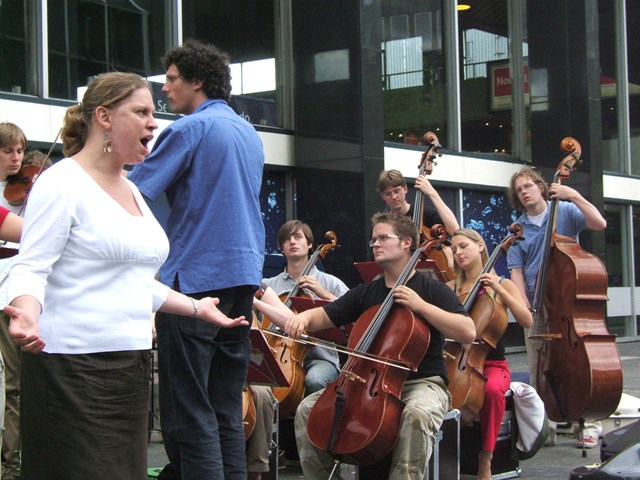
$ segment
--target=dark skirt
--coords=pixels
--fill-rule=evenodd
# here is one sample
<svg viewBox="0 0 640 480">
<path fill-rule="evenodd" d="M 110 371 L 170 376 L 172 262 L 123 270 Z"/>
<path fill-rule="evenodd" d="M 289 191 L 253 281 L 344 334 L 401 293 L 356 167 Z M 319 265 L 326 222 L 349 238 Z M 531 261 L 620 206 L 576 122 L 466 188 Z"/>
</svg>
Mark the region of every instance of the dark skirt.
<svg viewBox="0 0 640 480">
<path fill-rule="evenodd" d="M 22 478 L 26 480 L 85 480 L 93 478 L 108 478 L 112 480 L 143 480 L 147 478 L 148 413 L 150 382 L 149 351 L 127 351 L 90 354 L 22 354 L 21 412 L 22 456 Z"/>
</svg>

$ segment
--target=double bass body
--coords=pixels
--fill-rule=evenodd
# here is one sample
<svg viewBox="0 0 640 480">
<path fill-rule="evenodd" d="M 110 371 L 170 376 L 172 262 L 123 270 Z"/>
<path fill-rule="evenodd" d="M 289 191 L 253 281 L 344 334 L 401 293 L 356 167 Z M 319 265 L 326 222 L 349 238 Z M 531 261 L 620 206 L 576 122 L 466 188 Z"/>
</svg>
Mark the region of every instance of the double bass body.
<svg viewBox="0 0 640 480">
<path fill-rule="evenodd" d="M 606 270 L 600 259 L 582 249 L 573 238 L 555 234 L 553 251 L 549 262 L 548 283 L 545 289 L 544 308 L 548 331 L 555 339 L 545 341 L 539 353 L 536 384 L 550 419 L 556 421 L 577 420 L 581 418 L 605 418 L 615 410 L 619 402 L 622 385 L 622 372 L 614 335 L 610 335 L 603 320 L 608 279 Z"/>
</svg>

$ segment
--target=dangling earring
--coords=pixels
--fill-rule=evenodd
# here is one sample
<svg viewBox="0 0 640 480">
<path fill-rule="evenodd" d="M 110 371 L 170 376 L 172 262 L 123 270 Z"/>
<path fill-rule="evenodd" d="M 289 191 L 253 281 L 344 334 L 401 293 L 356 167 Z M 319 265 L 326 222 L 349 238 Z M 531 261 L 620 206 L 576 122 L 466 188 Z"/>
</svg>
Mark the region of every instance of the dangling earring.
<svg viewBox="0 0 640 480">
<path fill-rule="evenodd" d="M 104 133 L 103 148 L 104 153 L 111 153 L 112 149 L 111 141 L 109 139 L 109 131 L 105 131 Z"/>
</svg>

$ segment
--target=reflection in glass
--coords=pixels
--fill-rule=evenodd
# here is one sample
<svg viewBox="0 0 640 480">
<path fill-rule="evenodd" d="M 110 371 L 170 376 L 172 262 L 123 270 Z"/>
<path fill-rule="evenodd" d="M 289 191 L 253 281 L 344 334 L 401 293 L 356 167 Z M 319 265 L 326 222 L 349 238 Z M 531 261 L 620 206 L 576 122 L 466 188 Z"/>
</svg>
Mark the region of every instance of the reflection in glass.
<svg viewBox="0 0 640 480">
<path fill-rule="evenodd" d="M 474 190 L 464 190 L 463 197 L 463 213 L 464 221 L 462 227 L 475 229 L 483 238 L 490 254 L 509 232 L 509 227 L 520 215 L 511 207 L 505 194 L 494 192 Z M 498 261 L 495 268 L 497 274 L 509 277 L 509 273 L 506 267 L 506 259 L 504 255 Z"/>
<path fill-rule="evenodd" d="M 385 140 L 393 142 L 418 145 L 423 134 L 428 131 L 433 131 L 441 138 L 446 138 L 446 85 L 444 71 L 444 58 L 442 34 L 442 9 L 440 0 L 382 0 L 382 24 L 383 36 L 382 49 L 384 118 Z"/>
<path fill-rule="evenodd" d="M 90 1 L 48 0 L 47 5 L 49 60 L 49 91 L 52 98 L 76 99 L 77 87 L 85 86 L 92 77 L 108 71 L 123 71 L 137 73 L 143 76 L 161 73 L 160 59 L 166 49 L 165 33 L 168 29 L 163 4 L 169 1 L 141 0 L 132 1 L 118 0 Z"/>
<path fill-rule="evenodd" d="M 16 19 L 23 19 L 27 17 L 27 1 L 0 1 L 0 91 L 16 93 L 35 93 L 27 89 L 28 50 L 29 48 L 25 21 L 16 21 Z"/>
<path fill-rule="evenodd" d="M 461 62 L 460 69 L 462 151 L 503 154 L 513 154 L 514 150 L 513 107 L 513 97 L 512 64 L 509 46 L 509 18 L 506 0 L 494 2 L 478 2 L 473 8 L 459 12 L 458 16 L 460 35 Z M 528 72 L 524 64 L 517 67 L 523 68 L 525 103 L 529 105 L 528 92 Z M 523 18 L 516 18 L 518 31 L 526 38 L 522 31 L 526 22 Z M 528 44 L 522 43 L 522 55 L 526 61 Z M 523 158 L 526 152 L 517 152 Z"/>
<path fill-rule="evenodd" d="M 622 233 L 627 231 L 622 219 L 623 207 L 616 205 L 606 204 L 604 208 L 604 214 L 607 224 L 605 232 L 606 245 L 605 256 L 602 260 L 605 262 L 608 275 L 608 286 L 613 287 L 629 286 L 628 269 L 624 269 L 625 255 L 625 237 Z M 636 221 L 634 216 L 634 223 Z"/>
<path fill-rule="evenodd" d="M 205 2 L 197 0 L 182 0 L 184 39 L 193 38 L 212 43 L 230 54 L 233 70 L 231 107 L 248 121 L 253 124 L 269 126 L 282 126 L 282 122 L 278 117 L 279 106 L 277 96 L 279 82 L 277 76 L 280 60 L 280 51 L 276 52 L 276 31 L 275 0 L 262 0 L 258 2 L 247 0 L 210 0 Z"/>
</svg>

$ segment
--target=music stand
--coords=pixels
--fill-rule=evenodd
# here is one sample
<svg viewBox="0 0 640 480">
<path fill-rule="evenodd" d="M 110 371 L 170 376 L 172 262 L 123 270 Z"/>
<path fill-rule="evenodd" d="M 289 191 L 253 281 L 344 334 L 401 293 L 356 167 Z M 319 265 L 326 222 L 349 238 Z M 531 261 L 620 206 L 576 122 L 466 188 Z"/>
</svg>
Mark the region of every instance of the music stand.
<svg viewBox="0 0 640 480">
<path fill-rule="evenodd" d="M 258 328 L 253 327 L 250 331 L 251 349 L 249 365 L 247 376 L 247 383 L 254 384 L 279 387 L 289 387 L 290 385 L 283 373 L 280 366 L 276 360 L 273 353 L 266 340 L 262 331 Z"/>
<path fill-rule="evenodd" d="M 366 283 L 374 280 L 382 274 L 382 268 L 375 262 L 354 262 L 354 265 L 361 277 Z M 430 259 L 418 261 L 415 269 L 428 277 L 443 282 L 447 282 L 442 272 L 435 261 Z"/>
</svg>

